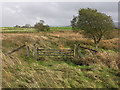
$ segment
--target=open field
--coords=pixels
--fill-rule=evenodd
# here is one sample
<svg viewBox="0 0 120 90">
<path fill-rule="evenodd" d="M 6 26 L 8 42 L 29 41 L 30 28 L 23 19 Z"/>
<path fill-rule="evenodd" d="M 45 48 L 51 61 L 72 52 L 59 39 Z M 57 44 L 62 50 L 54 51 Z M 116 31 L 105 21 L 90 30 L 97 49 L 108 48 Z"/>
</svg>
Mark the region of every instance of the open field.
<svg viewBox="0 0 120 90">
<path fill-rule="evenodd" d="M 22 28 L 8 27 L 2 27 L 2 33 L 33 33 L 37 32 L 37 30 L 33 28 Z M 63 30 L 72 30 L 72 28 L 70 27 L 52 27 L 51 26 L 50 31 Z"/>
<path fill-rule="evenodd" d="M 43 48 L 62 49 L 73 49 L 74 44 L 80 44 L 83 46 L 88 47 L 94 49 L 94 45 L 93 40 L 89 38 L 84 36 L 81 31 L 76 33 L 72 31 L 70 27 L 66 27 L 60 28 L 52 27 L 50 31 L 48 32 L 43 32 L 35 33 L 35 29 L 26 29 L 22 28 L 20 33 L 19 31 L 21 30 L 14 29 L 10 29 L 15 31 L 9 31 L 5 28 L 2 32 L 6 32 L 2 34 L 2 61 L 3 67 L 2 65 L 3 77 L 3 87 L 16 88 L 69 88 L 120 88 L 120 71 L 119 73 L 120 67 L 119 68 L 120 62 L 118 58 L 118 31 L 116 30 L 111 31 L 111 33 L 107 36 L 103 37 L 103 38 L 98 49 L 98 53 L 94 53 L 87 50 L 82 50 L 81 53 L 80 57 L 76 56 L 73 58 L 69 59 L 66 57 L 62 57 L 58 59 L 56 58 L 58 57 L 42 57 L 38 60 L 36 60 L 33 56 L 33 44 L 36 44 L 38 48 L 39 47 Z M 20 46 L 22 46 L 26 41 L 30 47 L 30 56 L 26 58 L 26 49 L 24 48 L 10 55 L 7 55 L 7 53 L 15 49 Z M 30 34 L 29 30 L 33 31 Z"/>
</svg>

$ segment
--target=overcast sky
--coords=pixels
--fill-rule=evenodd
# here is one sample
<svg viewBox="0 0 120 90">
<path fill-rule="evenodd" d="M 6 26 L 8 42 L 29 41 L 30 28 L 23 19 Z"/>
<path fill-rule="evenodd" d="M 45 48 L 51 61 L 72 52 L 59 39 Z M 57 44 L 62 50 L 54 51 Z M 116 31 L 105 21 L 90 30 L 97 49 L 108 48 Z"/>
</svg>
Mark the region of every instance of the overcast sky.
<svg viewBox="0 0 120 90">
<path fill-rule="evenodd" d="M 40 20 L 44 20 L 45 22 L 45 24 L 47 24 L 51 26 L 63 26 L 70 25 L 70 22 L 73 17 L 73 15 L 77 15 L 79 9 L 82 8 L 89 8 L 96 9 L 100 12 L 106 13 L 108 15 L 112 16 L 113 21 L 116 22 L 118 21 L 118 3 L 116 2 L 84 2 L 16 2 L 18 3 L 12 2 L 5 2 L 3 3 L 2 4 L 2 26 L 4 27 L 9 26 L 13 26 L 18 25 L 22 26 L 26 24 L 31 24 L 32 26 L 37 22 Z"/>
</svg>

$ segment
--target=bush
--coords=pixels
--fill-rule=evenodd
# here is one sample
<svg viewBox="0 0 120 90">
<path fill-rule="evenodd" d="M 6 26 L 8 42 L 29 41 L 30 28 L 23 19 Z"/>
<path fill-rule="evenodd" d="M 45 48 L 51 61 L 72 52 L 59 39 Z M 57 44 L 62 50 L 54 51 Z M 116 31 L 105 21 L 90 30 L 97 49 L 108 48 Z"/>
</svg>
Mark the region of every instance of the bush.
<svg viewBox="0 0 120 90">
<path fill-rule="evenodd" d="M 80 30 L 84 30 L 85 34 L 93 39 L 96 46 L 96 50 L 97 49 L 101 40 L 103 36 L 111 30 L 114 29 L 114 25 L 113 21 L 111 17 L 106 15 L 106 14 L 98 12 L 96 9 L 90 9 L 92 8 L 83 9 L 85 8 L 81 9 L 80 9 L 78 13 L 78 16 L 74 16 L 71 22 L 71 25 L 73 30 L 78 30 L 76 29 Z"/>
<path fill-rule="evenodd" d="M 36 28 L 38 32 L 43 31 L 49 31 L 50 29 L 49 25 L 44 25 L 43 23 L 45 22 L 42 20 L 39 21 L 41 22 L 36 23 L 34 27 Z"/>
</svg>

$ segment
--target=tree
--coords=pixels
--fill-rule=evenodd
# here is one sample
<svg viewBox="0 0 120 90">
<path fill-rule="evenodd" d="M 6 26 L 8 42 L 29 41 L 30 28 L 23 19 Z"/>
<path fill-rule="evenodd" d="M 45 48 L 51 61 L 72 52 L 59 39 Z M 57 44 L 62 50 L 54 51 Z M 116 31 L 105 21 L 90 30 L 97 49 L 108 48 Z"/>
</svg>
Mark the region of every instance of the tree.
<svg viewBox="0 0 120 90">
<path fill-rule="evenodd" d="M 40 23 L 44 24 L 45 23 L 44 20 L 40 20 Z"/>
<path fill-rule="evenodd" d="M 44 31 L 48 31 L 50 29 L 49 25 L 44 25 L 43 23 L 45 22 L 42 20 L 39 21 L 41 22 L 36 23 L 34 27 L 39 31 L 37 32 Z"/>
<path fill-rule="evenodd" d="M 73 18 L 71 22 L 72 30 L 77 31 L 77 22 L 76 24 L 77 20 L 77 17 L 75 16 L 73 16 Z"/>
<path fill-rule="evenodd" d="M 15 28 L 20 28 L 20 26 L 18 25 L 16 25 Z"/>
<path fill-rule="evenodd" d="M 47 31 L 51 30 L 50 29 L 49 25 L 45 25 L 44 27 L 46 30 Z"/>
<path fill-rule="evenodd" d="M 106 14 L 98 12 L 96 9 L 92 9 L 88 8 L 86 9 L 82 8 L 84 9 L 80 9 L 78 15 L 79 16 L 74 17 L 72 21 L 74 21 L 75 18 L 77 18 L 76 22 L 73 22 L 76 24 L 74 28 L 77 27 L 75 28 L 84 30 L 85 34 L 92 38 L 93 39 L 96 46 L 96 50 L 97 49 L 101 40 L 101 39 L 108 31 L 113 29 L 114 28 L 114 24 L 113 21 L 110 16 L 107 16 Z"/>
<path fill-rule="evenodd" d="M 39 22 L 35 24 L 35 28 L 39 31 L 37 32 L 44 31 L 44 25 L 41 23 Z"/>
</svg>

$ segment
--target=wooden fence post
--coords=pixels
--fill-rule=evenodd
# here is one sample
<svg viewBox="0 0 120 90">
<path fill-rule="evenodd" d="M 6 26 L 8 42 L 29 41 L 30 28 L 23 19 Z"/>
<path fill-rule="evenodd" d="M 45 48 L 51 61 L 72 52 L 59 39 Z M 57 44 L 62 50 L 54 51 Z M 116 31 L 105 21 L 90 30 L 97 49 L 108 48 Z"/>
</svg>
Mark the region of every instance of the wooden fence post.
<svg viewBox="0 0 120 90">
<path fill-rule="evenodd" d="M 37 60 L 39 56 L 38 50 L 38 46 L 36 50 L 37 50 L 36 57 Z"/>
<path fill-rule="evenodd" d="M 36 44 L 34 44 L 33 51 L 33 55 L 37 60 L 37 51 Z"/>
<path fill-rule="evenodd" d="M 26 56 L 29 57 L 29 53 L 30 49 L 29 51 L 29 45 L 27 45 L 26 48 Z"/>
<path fill-rule="evenodd" d="M 80 57 L 80 44 L 78 44 L 78 57 Z"/>
<path fill-rule="evenodd" d="M 74 58 L 76 54 L 76 44 L 74 44 Z"/>
</svg>

